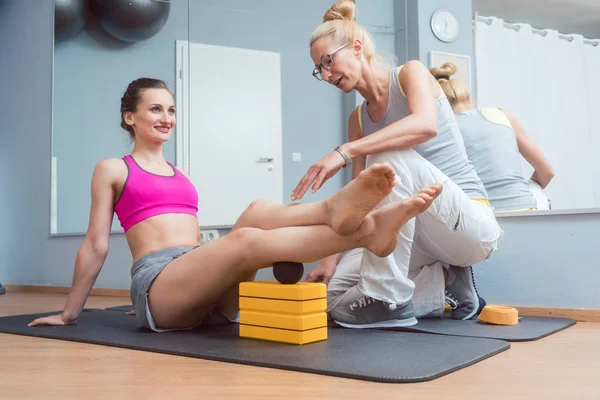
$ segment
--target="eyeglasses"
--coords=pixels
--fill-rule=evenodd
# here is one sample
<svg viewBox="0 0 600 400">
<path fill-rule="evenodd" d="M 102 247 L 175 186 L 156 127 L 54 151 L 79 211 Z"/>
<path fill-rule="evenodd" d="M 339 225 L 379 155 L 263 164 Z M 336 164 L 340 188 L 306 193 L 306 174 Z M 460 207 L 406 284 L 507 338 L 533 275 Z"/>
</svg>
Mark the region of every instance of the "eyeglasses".
<svg viewBox="0 0 600 400">
<path fill-rule="evenodd" d="M 312 74 L 318 81 L 323 81 L 323 77 L 321 72 L 322 68 L 329 70 L 333 67 L 334 61 L 334 54 L 341 50 L 351 43 L 347 43 L 342 46 L 332 51 L 325 55 L 321 56 L 321 63 L 314 68 Z"/>
</svg>

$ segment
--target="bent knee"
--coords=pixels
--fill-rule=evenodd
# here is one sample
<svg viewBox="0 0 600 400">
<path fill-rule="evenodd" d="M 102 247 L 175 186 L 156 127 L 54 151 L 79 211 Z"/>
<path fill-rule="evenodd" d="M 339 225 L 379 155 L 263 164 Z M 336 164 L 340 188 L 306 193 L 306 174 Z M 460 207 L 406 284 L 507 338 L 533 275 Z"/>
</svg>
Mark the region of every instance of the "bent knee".
<svg viewBox="0 0 600 400">
<path fill-rule="evenodd" d="M 251 212 L 259 211 L 262 210 L 270 208 L 271 205 L 274 204 L 273 202 L 265 199 L 255 199 L 257 200 L 253 200 L 247 208 L 246 211 Z"/>
<path fill-rule="evenodd" d="M 240 259 L 242 267 L 248 265 L 250 260 L 253 249 L 255 249 L 262 236 L 263 230 L 259 228 L 247 227 L 241 227 L 227 235 L 230 241 L 230 244 L 236 248 L 236 251 L 239 251 Z"/>
<path fill-rule="evenodd" d="M 234 231 L 236 231 L 243 227 L 260 227 L 260 222 L 264 219 L 264 215 L 274 203 L 268 200 L 258 199 L 251 202 L 249 206 L 246 208 L 236 223 L 234 227 Z"/>
</svg>

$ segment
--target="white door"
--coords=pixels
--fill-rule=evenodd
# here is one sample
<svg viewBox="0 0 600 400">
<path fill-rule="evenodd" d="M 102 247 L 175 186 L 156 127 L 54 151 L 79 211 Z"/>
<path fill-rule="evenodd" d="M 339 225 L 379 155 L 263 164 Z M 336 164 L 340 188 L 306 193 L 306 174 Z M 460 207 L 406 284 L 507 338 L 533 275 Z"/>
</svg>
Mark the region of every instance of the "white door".
<svg viewBox="0 0 600 400">
<path fill-rule="evenodd" d="M 280 72 L 280 57 L 278 53 L 192 43 L 178 43 L 178 51 L 185 53 L 189 47 L 189 53 L 177 57 L 182 70 L 178 84 L 184 92 L 178 95 L 178 101 L 184 103 L 189 97 L 189 108 L 184 114 L 183 129 L 178 130 L 177 163 L 188 171 L 199 194 L 199 222 L 201 226 L 231 226 L 251 201 L 262 198 L 281 203 L 283 199 L 281 95 Z M 190 62 L 185 62 L 188 55 Z"/>
</svg>

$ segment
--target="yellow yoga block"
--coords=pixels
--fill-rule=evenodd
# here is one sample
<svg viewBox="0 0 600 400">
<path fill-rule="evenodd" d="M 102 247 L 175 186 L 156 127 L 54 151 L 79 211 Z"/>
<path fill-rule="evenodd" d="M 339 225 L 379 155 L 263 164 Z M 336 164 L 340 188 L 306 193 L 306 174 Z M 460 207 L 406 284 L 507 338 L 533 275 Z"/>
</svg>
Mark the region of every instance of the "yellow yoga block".
<svg viewBox="0 0 600 400">
<path fill-rule="evenodd" d="M 280 329 L 247 325 L 239 324 L 239 333 L 240 337 L 247 338 L 301 345 L 326 340 L 327 338 L 328 332 L 326 327 L 325 327 L 302 331 L 299 331 Z"/>
<path fill-rule="evenodd" d="M 284 329 L 302 331 L 318 328 L 325 327 L 327 326 L 327 315 L 325 312 L 303 315 L 298 315 L 274 313 L 256 311 L 242 310 L 240 312 L 240 324 Z"/>
<path fill-rule="evenodd" d="M 500 325 L 515 325 L 519 322 L 518 311 L 516 308 L 506 306 L 496 305 L 486 305 L 481 312 L 478 318 L 478 320 L 486 323 Z"/>
<path fill-rule="evenodd" d="M 242 282 L 239 286 L 239 297 L 249 297 L 275 299 L 290 300 L 298 300 L 300 301 L 327 298 L 326 289 L 326 285 L 323 283 L 299 282 L 299 283 L 287 285 L 274 281 L 255 281 L 251 282 Z"/>
<path fill-rule="evenodd" d="M 241 310 L 247 310 L 271 312 L 297 315 L 312 314 L 326 311 L 327 307 L 327 298 L 319 299 L 301 301 L 293 300 L 266 299 L 250 297 L 240 297 L 239 302 L 239 306 Z"/>
</svg>

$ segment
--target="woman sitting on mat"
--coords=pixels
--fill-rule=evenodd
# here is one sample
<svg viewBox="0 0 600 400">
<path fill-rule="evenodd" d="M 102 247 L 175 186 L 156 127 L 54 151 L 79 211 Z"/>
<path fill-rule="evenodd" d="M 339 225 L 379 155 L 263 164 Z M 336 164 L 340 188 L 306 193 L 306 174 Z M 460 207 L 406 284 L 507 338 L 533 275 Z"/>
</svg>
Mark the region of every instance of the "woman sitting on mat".
<svg viewBox="0 0 600 400">
<path fill-rule="evenodd" d="M 504 109 L 496 108 L 473 108 L 469 92 L 460 80 L 450 78 L 458 71 L 455 64 L 448 62 L 439 67 L 430 68 L 431 74 L 438 80 L 448 99 L 456 116 L 459 128 L 464 140 L 468 157 L 473 164 L 487 191 L 491 205 L 497 211 L 548 209 L 548 199 L 538 205 L 534 191 L 541 192 L 548 184 L 554 176 L 552 166 L 541 151 L 526 133 L 521 123 L 510 113 Z M 535 170 L 528 181 L 522 172 L 521 154 Z"/>
<path fill-rule="evenodd" d="M 198 201 L 197 192 L 185 173 L 163 159 L 163 145 L 170 137 L 176 122 L 173 96 L 161 80 L 141 78 L 130 83 L 121 101 L 122 126 L 136 142 L 132 153 L 122 159 L 105 159 L 96 164 L 91 183 L 92 206 L 88 230 L 76 258 L 72 287 L 62 313 L 34 320 L 30 325 L 68 325 L 76 322 L 107 256 L 110 230 L 114 213 L 118 215 L 133 257 L 130 294 L 137 320 L 143 326 L 155 331 L 190 328 L 201 323 L 210 324 L 228 323 L 234 321 L 238 312 L 238 283 L 253 278 L 257 270 L 279 261 L 313 262 L 334 253 L 364 246 L 378 256 L 384 257 L 392 252 L 398 239 L 398 231 L 405 222 L 428 208 L 441 191 L 441 185 L 432 185 L 423 189 L 412 197 L 372 211 L 391 191 L 395 183 L 394 171 L 390 166 L 382 164 L 373 165 L 336 194 L 318 203 L 291 205 L 276 204 L 266 201 L 254 201 L 241 215 L 230 234 L 201 246 L 199 224 L 197 219 Z"/>
<path fill-rule="evenodd" d="M 451 314 L 454 319 L 469 319 L 478 312 L 480 303 L 473 281 L 471 265 L 487 259 L 495 249 L 503 234 L 487 201 L 487 195 L 482 183 L 467 157 L 453 112 L 443 91 L 424 65 L 418 61 L 410 61 L 400 67 L 389 68 L 380 60 L 369 33 L 354 21 L 355 2 L 346 0 L 336 2 L 324 15 L 322 24 L 313 32 L 310 42 L 310 53 L 314 63 L 313 76 L 334 86 L 345 93 L 357 90 L 366 100 L 350 114 L 348 125 L 348 141 L 311 166 L 292 193 L 292 199 L 300 199 L 311 187 L 313 193 L 342 168 L 351 166 L 354 179 L 367 167 L 376 163 L 389 162 L 399 178 L 393 190 L 382 205 L 411 196 L 418 188 L 439 181 L 444 182 L 444 189 L 435 205 L 403 226 L 394 254 L 382 258 L 367 250 L 356 250 L 343 255 L 334 255 L 321 262 L 309 276 L 308 280 L 330 280 L 328 287 L 330 317 L 343 326 L 361 328 L 376 326 L 410 326 L 418 322 L 403 311 L 414 308 L 417 317 L 440 316 L 443 312 L 447 294 L 458 304 Z"/>
</svg>

